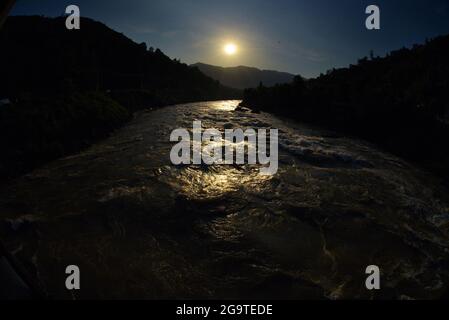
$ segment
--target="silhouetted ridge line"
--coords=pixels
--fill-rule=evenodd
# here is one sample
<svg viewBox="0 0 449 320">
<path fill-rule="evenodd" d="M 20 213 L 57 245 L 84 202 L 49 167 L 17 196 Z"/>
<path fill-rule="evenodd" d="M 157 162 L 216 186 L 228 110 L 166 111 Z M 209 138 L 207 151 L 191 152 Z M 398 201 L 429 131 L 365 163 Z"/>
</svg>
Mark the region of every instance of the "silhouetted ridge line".
<svg viewBox="0 0 449 320">
<path fill-rule="evenodd" d="M 257 87 L 261 83 L 267 86 L 271 86 L 277 84 L 289 83 L 293 80 L 294 76 L 293 74 L 271 70 L 262 70 L 252 67 L 243 66 L 231 67 L 222 67 L 210 65 L 202 63 L 196 63 L 191 66 L 196 67 L 206 75 L 214 79 L 227 86 L 240 89 L 253 88 Z"/>
</svg>

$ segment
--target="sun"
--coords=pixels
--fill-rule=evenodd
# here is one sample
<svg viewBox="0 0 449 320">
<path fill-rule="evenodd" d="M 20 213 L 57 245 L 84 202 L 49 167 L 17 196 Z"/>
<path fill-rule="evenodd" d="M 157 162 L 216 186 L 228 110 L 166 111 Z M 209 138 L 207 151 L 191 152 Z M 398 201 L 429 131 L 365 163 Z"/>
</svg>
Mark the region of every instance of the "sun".
<svg viewBox="0 0 449 320">
<path fill-rule="evenodd" d="M 236 45 L 233 43 L 227 43 L 224 47 L 224 52 L 228 55 L 234 55 L 236 54 L 238 49 Z"/>
</svg>

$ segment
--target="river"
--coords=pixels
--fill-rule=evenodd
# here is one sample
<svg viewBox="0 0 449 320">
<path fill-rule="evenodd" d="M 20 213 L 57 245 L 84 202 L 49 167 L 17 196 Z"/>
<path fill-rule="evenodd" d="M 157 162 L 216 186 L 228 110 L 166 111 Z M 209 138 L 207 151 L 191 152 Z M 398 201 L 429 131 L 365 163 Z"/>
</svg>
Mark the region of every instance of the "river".
<svg viewBox="0 0 449 320">
<path fill-rule="evenodd" d="M 0 234 L 7 247 L 51 297 L 67 299 L 108 298 L 133 298 L 156 299 L 181 298 L 336 299 L 367 298 L 390 299 L 438 298 L 447 291 L 449 280 L 449 194 L 437 178 L 367 143 L 263 113 L 253 113 L 245 109 L 235 109 L 240 101 L 219 101 L 178 105 L 137 113 L 131 122 L 103 141 L 78 154 L 55 161 L 0 188 Z M 262 176 L 255 165 L 173 166 L 169 157 L 173 143 L 169 141 L 171 130 L 178 128 L 191 128 L 193 120 L 201 120 L 204 128 L 279 128 L 279 170 L 275 176 Z M 81 291 L 68 291 L 65 287 L 65 267 L 73 264 L 79 266 L 81 273 Z M 365 268 L 375 264 L 381 269 L 381 290 L 367 291 Z"/>
</svg>

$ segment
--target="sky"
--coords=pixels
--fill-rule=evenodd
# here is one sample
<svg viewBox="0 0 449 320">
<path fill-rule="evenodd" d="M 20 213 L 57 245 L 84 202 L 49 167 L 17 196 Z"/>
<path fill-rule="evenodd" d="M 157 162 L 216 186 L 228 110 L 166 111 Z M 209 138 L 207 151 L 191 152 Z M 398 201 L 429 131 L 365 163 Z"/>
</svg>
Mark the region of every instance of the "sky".
<svg viewBox="0 0 449 320">
<path fill-rule="evenodd" d="M 100 21 L 137 42 L 145 42 L 149 46 L 159 48 L 167 55 L 189 64 L 199 62 L 223 66 L 245 65 L 265 69 L 284 71 L 308 77 L 314 77 L 333 68 L 344 67 L 373 52 L 380 57 L 391 51 L 423 42 L 428 38 L 449 33 L 449 0 L 290 0 L 83 0 L 18 0 L 11 14 L 16 15 L 27 15 L 36 14 L 53 17 L 62 15 L 68 5 L 74 4 L 79 6 L 82 16 Z M 372 4 L 380 7 L 381 30 L 366 30 L 366 7 Z M 223 47 L 229 41 L 239 46 L 237 54 L 230 56 L 224 54 Z"/>
</svg>

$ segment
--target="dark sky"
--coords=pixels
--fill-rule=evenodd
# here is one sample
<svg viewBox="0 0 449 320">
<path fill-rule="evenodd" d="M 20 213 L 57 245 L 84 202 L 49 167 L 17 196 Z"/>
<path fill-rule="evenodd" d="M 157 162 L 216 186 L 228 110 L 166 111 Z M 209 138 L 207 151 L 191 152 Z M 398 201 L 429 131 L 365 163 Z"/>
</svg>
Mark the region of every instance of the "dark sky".
<svg viewBox="0 0 449 320">
<path fill-rule="evenodd" d="M 449 0 L 385 0 L 379 1 L 341 0 L 184 0 L 46 0 L 18 0 L 12 13 L 17 15 L 28 14 L 40 14 L 48 16 L 61 15 L 68 4 L 78 4 L 82 15 L 98 20 L 138 42 L 145 42 L 152 46 L 160 48 L 172 58 L 178 58 L 187 63 L 202 62 L 224 66 L 245 65 L 290 72 L 308 77 L 315 76 L 333 67 L 340 67 L 356 62 L 358 58 L 369 55 L 370 50 L 379 55 L 401 47 L 424 42 L 426 38 L 449 33 Z M 381 8 L 381 31 L 368 31 L 365 27 L 365 8 L 372 3 Z M 239 53 L 231 57 L 224 55 L 222 48 L 227 41 L 235 42 L 239 48 Z"/>
</svg>

